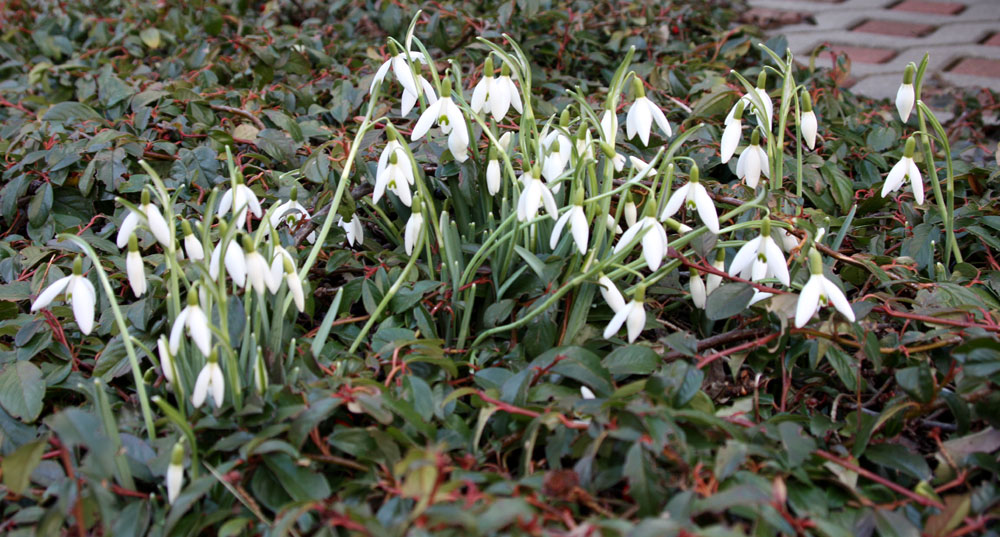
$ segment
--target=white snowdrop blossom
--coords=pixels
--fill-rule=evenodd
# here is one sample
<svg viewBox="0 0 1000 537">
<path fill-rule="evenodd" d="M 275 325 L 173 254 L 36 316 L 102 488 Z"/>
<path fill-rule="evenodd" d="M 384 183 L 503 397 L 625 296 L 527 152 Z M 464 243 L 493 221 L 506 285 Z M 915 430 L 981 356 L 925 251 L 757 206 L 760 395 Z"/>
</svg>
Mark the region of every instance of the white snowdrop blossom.
<svg viewBox="0 0 1000 537">
<path fill-rule="evenodd" d="M 407 255 L 412 255 L 413 252 L 419 241 L 424 224 L 424 218 L 422 213 L 418 210 L 414 210 L 411 214 L 406 224 L 404 232 L 404 248 Z"/>
<path fill-rule="evenodd" d="M 644 145 L 648 145 L 651 127 L 654 122 L 667 137 L 672 136 L 672 130 L 662 110 L 645 95 L 645 90 L 641 81 L 636 77 L 633 81 L 636 97 L 627 114 L 626 121 L 626 131 L 628 138 L 634 138 L 637 134 Z"/>
<path fill-rule="evenodd" d="M 496 158 L 491 158 L 488 162 L 486 173 L 486 178 L 488 193 L 492 196 L 497 194 L 500 189 L 502 178 L 500 163 Z"/>
<path fill-rule="evenodd" d="M 814 247 L 809 253 L 810 270 L 811 276 L 803 287 L 797 302 L 795 316 L 795 327 L 800 328 L 806 324 L 821 307 L 832 303 L 837 310 L 853 323 L 856 319 L 852 308 L 842 290 L 823 274 L 822 259 Z"/>
<path fill-rule="evenodd" d="M 912 137 L 907 140 L 904 151 L 904 155 L 893 167 L 890 171 L 887 176 L 880 195 L 885 198 L 890 192 L 898 191 L 904 183 L 909 182 L 913 191 L 914 199 L 918 205 L 922 204 L 924 200 L 924 186 L 920 172 L 913 158 L 915 147 L 915 139 Z"/>
<path fill-rule="evenodd" d="M 742 101 L 737 103 L 736 113 L 732 120 L 726 122 L 725 128 L 721 140 L 720 157 L 723 164 L 727 163 L 732 157 L 740 142 L 742 129 L 742 120 L 743 108 Z"/>
<path fill-rule="evenodd" d="M 355 212 L 350 221 L 344 220 L 342 216 L 338 215 L 338 220 L 337 224 L 345 231 L 346 236 L 346 240 L 349 246 L 360 245 L 363 243 L 364 237 L 363 228 L 359 218 Z"/>
<path fill-rule="evenodd" d="M 379 160 L 376 173 L 375 187 L 373 193 L 373 203 L 377 203 L 388 189 L 396 195 L 404 205 L 408 206 L 412 205 L 412 196 L 410 186 L 415 184 L 413 173 L 413 166 L 408 154 L 397 140 L 393 139 L 388 142 Z"/>
<path fill-rule="evenodd" d="M 767 154 L 760 145 L 759 130 L 754 130 L 750 144 L 742 152 L 737 163 L 736 173 L 738 177 L 745 180 L 747 185 L 751 188 L 757 188 L 761 175 L 770 178 L 770 169 Z"/>
<path fill-rule="evenodd" d="M 895 100 L 897 111 L 903 123 L 906 123 L 915 103 L 915 89 L 913 84 L 914 68 L 913 64 L 908 64 L 904 72 L 903 82 L 898 89 Z"/>
<path fill-rule="evenodd" d="M 606 145 L 602 146 L 608 158 L 610 158 L 616 171 L 622 171 L 626 162 L 626 157 L 614 151 L 615 140 L 618 128 L 618 122 L 616 114 L 612 111 L 608 110 L 603 113 L 601 120 L 601 129 L 603 138 L 602 142 Z"/>
<path fill-rule="evenodd" d="M 548 187 L 534 175 L 538 172 L 537 166 L 531 170 L 523 172 L 520 177 L 522 188 L 517 207 L 517 217 L 519 221 L 526 221 L 536 217 L 539 209 L 542 205 L 551 218 L 557 218 L 558 210 L 553 196 Z"/>
<path fill-rule="evenodd" d="M 254 216 L 258 218 L 262 217 L 263 213 L 259 200 L 254 192 L 242 182 L 242 178 L 237 178 L 235 186 L 224 193 L 221 198 L 217 213 L 219 217 L 223 217 L 232 210 L 237 227 L 241 229 L 245 226 L 247 211 L 251 212 Z"/>
<path fill-rule="evenodd" d="M 586 400 L 591 400 L 596 398 L 596 396 L 592 390 L 586 386 L 581 385 L 580 388 L 581 397 Z"/>
<path fill-rule="evenodd" d="M 440 128 L 442 133 L 448 135 L 448 147 L 456 161 L 465 162 L 468 158 L 469 135 L 464 117 L 461 111 L 451 98 L 451 79 L 446 79 L 443 85 L 441 98 L 434 103 L 429 105 L 421 115 L 414 127 L 411 136 L 412 141 L 418 140 L 424 136 L 435 122 Z"/>
<path fill-rule="evenodd" d="M 170 461 L 166 473 L 166 484 L 168 503 L 173 504 L 182 489 L 184 475 L 183 464 L 184 451 L 181 443 L 177 442 L 173 447 Z"/>
<path fill-rule="evenodd" d="M 488 56 L 485 62 L 483 76 L 474 89 L 471 104 L 472 111 L 477 114 L 484 110 L 488 110 L 492 115 L 495 121 L 499 122 L 503 120 L 512 105 L 519 114 L 523 111 L 521 99 L 516 86 L 511 78 L 509 66 L 504 62 L 500 76 L 495 77 L 492 56 Z"/>
<path fill-rule="evenodd" d="M 704 225 L 714 234 L 718 234 L 720 230 L 717 213 L 714 204 L 705 187 L 700 183 L 698 168 L 694 166 L 691 171 L 689 182 L 675 191 L 669 199 L 661 215 L 661 221 L 678 213 L 683 204 L 690 210 L 696 211 Z"/>
<path fill-rule="evenodd" d="M 195 262 L 203 260 L 205 257 L 204 249 L 201 240 L 196 237 L 193 232 L 190 223 L 186 220 L 182 220 L 183 240 L 183 245 L 188 258 Z"/>
<path fill-rule="evenodd" d="M 692 268 L 689 283 L 689 288 L 692 300 L 695 306 L 700 309 L 704 309 L 707 302 L 707 290 L 705 282 L 698 271 Z"/>
<path fill-rule="evenodd" d="M 710 294 L 721 285 L 722 279 L 721 275 L 713 273 L 706 274 L 706 296 Z M 719 272 L 725 272 L 725 249 L 719 249 L 715 258 L 710 265 Z"/>
<path fill-rule="evenodd" d="M 247 282 L 252 289 L 260 296 L 264 295 L 265 290 L 270 290 L 273 294 L 280 285 L 280 280 L 276 281 L 272 276 L 269 264 L 262 254 L 256 249 L 249 239 L 245 239 L 244 245 L 245 257 L 245 266 Z"/>
<path fill-rule="evenodd" d="M 169 343 L 167 337 L 161 334 L 157 341 L 157 352 L 159 359 L 162 373 L 168 384 L 172 384 L 175 377 L 174 362 L 169 350 Z"/>
<path fill-rule="evenodd" d="M 812 108 L 812 104 L 810 94 L 807 90 L 803 89 L 801 95 L 802 112 L 800 119 L 800 128 L 804 142 L 810 150 L 814 150 L 818 129 L 818 123 L 816 115 Z"/>
<path fill-rule="evenodd" d="M 567 224 L 574 241 L 581 255 L 585 254 L 587 250 L 589 241 L 589 225 L 582 204 L 572 204 L 570 208 L 559 217 L 556 223 L 550 238 L 550 248 L 554 250 L 559 241 L 563 231 Z"/>
<path fill-rule="evenodd" d="M 193 290 L 188 293 L 188 300 L 187 305 L 174 320 L 169 339 L 168 351 L 175 357 L 179 350 L 181 338 L 185 331 L 204 356 L 208 356 L 211 351 L 211 331 L 209 327 L 209 320 L 200 306 L 197 293 Z"/>
<path fill-rule="evenodd" d="M 666 232 L 661 223 L 651 215 L 646 215 L 640 219 L 633 225 L 629 227 L 619 239 L 613 251 L 616 255 L 630 244 L 639 233 L 643 233 L 640 241 L 642 248 L 642 253 L 649 269 L 654 272 L 659 268 L 667 252 L 668 242 Z M 652 200 L 646 206 L 652 209 Z"/>
<path fill-rule="evenodd" d="M 598 281 L 602 296 L 611 309 L 616 313 L 626 306 L 626 302 L 620 292 L 612 281 L 606 276 L 601 274 Z"/>
<path fill-rule="evenodd" d="M 419 99 L 419 96 L 413 93 L 404 88 L 400 101 L 401 107 L 401 116 L 406 117 L 414 107 Z M 432 105 L 438 100 L 433 87 L 424 77 L 417 75 L 415 78 L 421 89 L 428 105 Z"/>
<path fill-rule="evenodd" d="M 563 173 L 570 161 L 574 145 L 566 135 L 561 130 L 555 129 L 544 134 L 541 141 L 542 155 L 542 175 L 547 182 L 553 182 Z M 554 191 L 558 192 L 560 184 L 554 185 Z"/>
<path fill-rule="evenodd" d="M 416 85 L 413 72 L 407 60 L 407 53 L 403 52 L 398 52 L 394 42 L 390 42 L 389 46 L 391 57 L 382 64 L 376 72 L 370 85 L 369 94 L 374 90 L 375 86 L 381 84 L 391 67 L 393 73 L 405 92 L 416 95 L 418 91 Z M 412 61 L 419 62 L 426 64 L 427 60 L 420 51 L 409 51 L 409 57 Z"/>
<path fill-rule="evenodd" d="M 603 333 L 604 339 L 609 339 L 613 336 L 625 325 L 627 329 L 628 341 L 632 343 L 637 339 L 645 325 L 646 319 L 646 313 L 644 309 L 644 296 L 645 288 L 643 284 L 638 285 L 631 301 L 630 301 L 618 310 L 609 322 Z"/>
<path fill-rule="evenodd" d="M 766 82 L 766 73 L 762 71 L 758 77 L 757 85 L 754 89 L 754 92 L 764 107 L 764 115 L 766 119 L 768 132 L 772 132 L 773 102 L 765 88 Z M 744 94 L 730 110 L 725 120 L 726 126 L 735 119 L 737 110 L 740 105 L 746 110 L 756 110 L 756 104 L 753 98 L 750 94 Z"/>
<path fill-rule="evenodd" d="M 78 258 L 74 261 L 73 274 L 59 279 L 48 286 L 35 300 L 29 311 L 36 312 L 46 307 L 59 295 L 65 292 L 66 300 L 71 303 L 75 319 L 81 331 L 86 335 L 92 331 L 94 322 L 96 299 L 96 292 L 92 284 L 82 273 L 82 260 Z"/>
<path fill-rule="evenodd" d="M 225 382 L 223 372 L 214 353 L 208 360 L 200 372 L 196 380 L 192 395 L 192 405 L 196 408 L 200 408 L 204 403 L 208 395 L 211 395 L 216 407 L 220 408 L 224 402 L 225 386 Z"/>
<path fill-rule="evenodd" d="M 119 248 L 125 247 L 129 238 L 145 216 L 148 227 L 156 239 L 165 249 L 170 247 L 171 239 L 171 229 L 157 206 L 151 203 L 148 190 L 143 190 L 138 208 L 139 212 L 131 210 L 122 222 L 116 238 L 116 243 Z"/>
<path fill-rule="evenodd" d="M 297 199 L 297 187 L 293 187 L 291 193 L 290 199 L 277 205 L 272 212 L 269 222 L 272 229 L 277 229 L 281 224 L 285 224 L 288 228 L 293 229 L 298 225 L 300 221 L 311 221 L 311 216 L 309 212 Z M 317 236 L 315 231 L 311 231 L 306 238 L 310 243 L 314 243 Z"/>
<path fill-rule="evenodd" d="M 225 249 L 225 257 L 224 261 L 227 273 L 238 287 L 243 288 L 246 283 L 246 263 L 245 254 L 243 249 L 234 237 L 228 244 Z M 220 261 L 223 243 L 221 239 L 214 249 L 210 257 L 209 272 L 211 278 L 217 281 L 220 273 Z"/>
<path fill-rule="evenodd" d="M 753 281 L 760 281 L 772 277 L 777 278 L 783 285 L 790 286 L 790 278 L 785 258 L 780 248 L 770 235 L 770 225 L 769 220 L 765 219 L 761 229 L 761 235 L 746 242 L 737 252 L 728 272 L 732 276 L 739 274 L 741 278 Z"/>
<path fill-rule="evenodd" d="M 126 256 L 126 272 L 129 283 L 135 297 L 143 295 L 147 289 L 147 282 L 142 257 L 138 249 L 136 237 L 133 233 L 129 238 L 128 247 L 128 252 Z"/>
</svg>

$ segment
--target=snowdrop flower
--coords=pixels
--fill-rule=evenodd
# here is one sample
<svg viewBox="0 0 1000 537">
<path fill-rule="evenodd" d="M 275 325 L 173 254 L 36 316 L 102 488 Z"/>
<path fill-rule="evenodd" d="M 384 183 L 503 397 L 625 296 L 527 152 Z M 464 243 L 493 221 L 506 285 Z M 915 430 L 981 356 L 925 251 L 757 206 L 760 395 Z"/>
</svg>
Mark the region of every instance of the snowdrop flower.
<svg viewBox="0 0 1000 537">
<path fill-rule="evenodd" d="M 591 400 L 597 398 L 593 391 L 586 386 L 581 385 L 580 388 L 581 397 L 586 400 Z"/>
<path fill-rule="evenodd" d="M 93 286 L 87 278 L 82 275 L 82 259 L 78 257 L 74 261 L 72 275 L 61 278 L 49 285 L 35 300 L 32 304 L 30 311 L 35 312 L 46 307 L 59 295 L 65 292 L 66 299 L 71 303 L 75 319 L 81 331 L 86 335 L 92 332 L 95 312 L 96 292 Z"/>
<path fill-rule="evenodd" d="M 779 246 L 770 236 L 770 220 L 765 217 L 761 227 L 761 234 L 757 237 L 746 242 L 738 251 L 731 265 L 728 273 L 733 276 L 740 274 L 740 277 L 754 281 L 759 281 L 771 277 L 775 277 L 786 286 L 790 286 L 790 280 L 785 258 Z"/>
<path fill-rule="evenodd" d="M 342 216 L 338 215 L 338 224 L 345 232 L 346 236 L 346 240 L 349 246 L 360 245 L 363 243 L 364 237 L 363 228 L 359 219 L 356 213 L 353 213 L 350 221 L 344 220 Z"/>
<path fill-rule="evenodd" d="M 147 282 L 142 257 L 138 249 L 137 240 L 134 233 L 129 237 L 128 248 L 128 252 L 126 258 L 126 272 L 130 286 L 135 296 L 138 297 L 145 293 L 147 286 Z"/>
<path fill-rule="evenodd" d="M 542 176 L 550 183 L 556 180 L 563 172 L 570 161 L 574 145 L 566 135 L 559 129 L 554 129 L 543 136 L 541 141 L 542 155 Z M 560 185 L 557 184 L 553 189 L 557 193 Z"/>
<path fill-rule="evenodd" d="M 175 371 L 173 358 L 169 350 L 169 344 L 166 336 L 161 334 L 157 341 L 157 348 L 160 365 L 163 374 L 168 384 L 172 384 L 175 377 Z"/>
<path fill-rule="evenodd" d="M 662 110 L 646 96 L 643 84 L 639 78 L 635 77 L 632 82 L 636 97 L 627 114 L 626 123 L 626 131 L 628 138 L 633 138 L 637 133 L 644 146 L 648 144 L 651 127 L 653 122 L 663 131 L 666 136 L 672 136 L 672 130 Z"/>
<path fill-rule="evenodd" d="M 913 159 L 915 148 L 915 138 L 912 137 L 907 140 L 904 151 L 904 156 L 893 167 L 888 174 L 885 182 L 881 191 L 881 196 L 884 198 L 891 192 L 897 191 L 906 182 L 910 183 L 913 191 L 914 199 L 918 205 L 922 204 L 924 200 L 924 189 L 921 174 Z"/>
<path fill-rule="evenodd" d="M 731 121 L 727 121 L 721 141 L 720 157 L 723 164 L 730 160 L 739 144 L 741 138 L 743 107 L 742 100 L 736 104 L 736 111 Z"/>
<path fill-rule="evenodd" d="M 409 91 L 404 88 L 401 98 L 401 117 L 407 116 L 417 103 L 419 96 Z M 431 85 L 424 77 L 418 75 L 414 78 L 420 86 L 428 105 L 432 105 L 437 101 L 437 97 L 435 93 L 434 89 Z"/>
<path fill-rule="evenodd" d="M 911 62 L 905 69 L 902 83 L 898 89 L 895 101 L 897 111 L 903 123 L 906 123 L 915 103 L 915 90 L 913 84 L 914 66 Z"/>
<path fill-rule="evenodd" d="M 812 108 L 811 98 L 809 92 L 803 88 L 801 97 L 802 111 L 800 121 L 800 128 L 803 139 L 810 150 L 814 149 L 817 135 L 818 127 L 817 118 Z"/>
<path fill-rule="evenodd" d="M 184 451 L 181 442 L 178 442 L 173 446 L 170 463 L 167 468 L 166 477 L 166 485 L 168 501 L 172 505 L 182 489 L 184 473 L 183 466 Z"/>
<path fill-rule="evenodd" d="M 247 212 L 250 211 L 255 217 L 260 218 L 263 214 L 262 208 L 256 195 L 251 189 L 244 184 L 242 177 L 237 177 L 235 186 L 224 193 L 220 201 L 217 213 L 220 218 L 232 211 L 235 216 L 235 222 L 238 228 L 242 229 L 245 225 Z"/>
<path fill-rule="evenodd" d="M 609 213 L 606 217 L 606 226 L 607 230 L 615 235 L 621 234 L 623 231 L 621 226 L 617 225 L 615 218 L 611 215 Z"/>
<path fill-rule="evenodd" d="M 638 218 L 637 208 L 630 189 L 626 192 L 625 203 L 623 210 L 626 223 L 629 227 L 634 226 Z"/>
<path fill-rule="evenodd" d="M 443 84 L 441 98 L 431 105 L 422 113 L 412 131 L 411 140 L 416 141 L 423 137 L 435 122 L 440 128 L 442 133 L 448 135 L 448 146 L 455 160 L 459 162 L 465 162 L 468 158 L 469 135 L 467 129 L 465 119 L 461 111 L 451 98 L 451 80 L 446 78 Z"/>
<path fill-rule="evenodd" d="M 521 100 L 516 87 L 511 78 L 511 71 L 509 65 L 503 63 L 500 77 L 494 77 L 494 68 L 492 56 L 488 56 L 485 62 L 482 78 L 474 89 L 471 104 L 472 111 L 477 114 L 481 111 L 488 108 L 496 122 L 502 121 L 511 106 L 519 113 L 523 112 Z"/>
<path fill-rule="evenodd" d="M 764 113 L 767 123 L 767 131 L 771 133 L 772 129 L 773 103 L 765 88 L 766 84 L 766 72 L 762 71 L 758 76 L 757 85 L 754 91 L 759 98 L 764 108 Z M 741 103 L 744 109 L 752 108 L 757 109 L 753 99 L 750 95 L 743 95 L 737 103 L 731 109 L 725 120 L 726 126 L 735 119 L 737 109 Z"/>
<path fill-rule="evenodd" d="M 419 241 L 424 224 L 424 218 L 418 207 L 411 214 L 406 224 L 404 232 L 404 248 L 407 255 L 412 255 L 414 249 Z"/>
<path fill-rule="evenodd" d="M 751 188 L 756 188 L 759 182 L 761 174 L 770 179 L 770 171 L 768 159 L 766 152 L 760 147 L 760 137 L 759 130 L 754 129 L 750 144 L 742 152 L 737 163 L 736 173 L 738 177 L 745 180 L 747 185 Z"/>
<path fill-rule="evenodd" d="M 550 248 L 554 250 L 556 247 L 562 234 L 564 227 L 568 224 L 574 241 L 581 255 L 586 254 L 589 240 L 589 224 L 583 206 L 583 192 L 582 187 L 577 187 L 573 194 L 573 202 L 568 211 L 564 212 L 558 219 L 556 223 L 550 238 Z"/>
<path fill-rule="evenodd" d="M 254 360 L 253 375 L 255 391 L 258 395 L 262 395 L 265 392 L 268 385 L 268 375 L 266 365 L 264 362 L 262 350 L 259 345 L 256 350 L 256 359 Z"/>
<path fill-rule="evenodd" d="M 601 146 L 602 150 L 611 161 L 616 171 L 621 171 L 624 167 L 626 160 L 624 156 L 614 150 L 615 140 L 618 127 L 617 115 L 612 110 L 606 110 L 603 114 L 601 120 L 602 139 Z"/>
<path fill-rule="evenodd" d="M 235 236 L 226 244 L 224 261 L 227 272 L 237 286 L 243 288 L 246 283 L 246 265 L 245 253 Z M 226 236 L 226 227 L 224 223 L 220 223 L 220 236 L 222 237 L 210 256 L 209 273 L 212 279 L 217 281 L 220 273 L 220 263 L 223 244 Z"/>
<path fill-rule="evenodd" d="M 170 333 L 168 349 L 171 355 L 176 355 L 179 349 L 181 337 L 185 330 L 203 355 L 208 356 L 211 351 L 211 332 L 208 319 L 199 303 L 198 294 L 193 290 L 188 292 L 187 305 L 175 319 Z"/>
<path fill-rule="evenodd" d="M 798 299 L 795 315 L 795 325 L 798 329 L 805 325 L 820 308 L 830 303 L 851 322 L 855 322 L 855 315 L 850 304 L 842 291 L 831 281 L 824 276 L 822 260 L 816 248 L 811 248 L 809 254 L 809 260 L 811 277 L 803 287 Z"/>
<path fill-rule="evenodd" d="M 391 57 L 382 64 L 376 72 L 370 86 L 369 93 L 373 92 L 376 85 L 381 84 L 385 77 L 391 67 L 394 75 L 405 91 L 415 96 L 418 92 L 413 72 L 407 60 L 407 53 L 398 51 L 394 42 L 390 40 L 389 45 Z M 410 59 L 426 64 L 428 62 L 421 52 L 415 51 L 410 51 L 409 54 Z"/>
<path fill-rule="evenodd" d="M 289 252 L 280 246 L 275 246 L 269 270 L 269 276 L 265 283 L 268 287 L 269 291 L 274 295 L 279 289 L 283 277 L 293 298 L 297 308 L 300 312 L 304 311 L 305 302 L 303 285 L 302 281 L 297 272 L 294 260 Z"/>
<path fill-rule="evenodd" d="M 626 306 L 624 298 L 611 280 L 606 276 L 601 274 L 598 281 L 602 296 L 611 309 L 616 313 Z"/>
<path fill-rule="evenodd" d="M 486 173 L 486 179 L 488 192 L 491 196 L 495 195 L 499 192 L 502 178 L 501 169 L 499 161 L 496 157 L 496 151 L 491 146 L 489 153 L 489 157 Z"/>
<path fill-rule="evenodd" d="M 289 290 L 293 297 L 294 302 L 299 312 L 303 312 L 305 305 L 304 291 L 302 282 L 300 277 L 291 261 L 286 258 L 283 259 L 285 280 Z"/>
<path fill-rule="evenodd" d="M 632 300 L 619 309 L 610 321 L 604 331 L 603 336 L 605 339 L 609 339 L 619 331 L 624 323 L 627 328 L 628 340 L 631 344 L 637 339 L 645 325 L 646 315 L 644 308 L 644 298 L 645 286 L 640 283 L 636 288 Z"/>
<path fill-rule="evenodd" d="M 273 293 L 281 284 L 273 278 L 268 262 L 257 250 L 248 237 L 244 237 L 244 249 L 245 253 L 244 262 L 247 281 L 251 288 L 261 297 L 264 295 L 265 288 Z"/>
<path fill-rule="evenodd" d="M 297 197 L 298 187 L 293 187 L 290 195 L 290 199 L 278 205 L 272 212 L 269 222 L 272 229 L 276 229 L 283 223 L 291 229 L 295 227 L 302 220 L 307 221 L 311 220 L 311 216 L 306 208 L 298 202 Z M 310 243 L 314 243 L 316 239 L 316 232 L 312 231 L 306 238 Z"/>
<path fill-rule="evenodd" d="M 204 259 L 205 255 L 203 246 L 201 242 L 193 233 L 190 223 L 186 220 L 182 220 L 183 242 L 185 251 L 189 259 L 196 262 Z"/>
<path fill-rule="evenodd" d="M 778 231 L 779 237 L 783 250 L 790 253 L 799 246 L 799 239 L 784 229 L 779 227 Z"/>
<path fill-rule="evenodd" d="M 546 211 L 552 219 L 556 219 L 558 211 L 553 195 L 537 176 L 539 167 L 535 166 L 531 170 L 523 172 L 520 178 L 523 188 L 518 200 L 517 217 L 519 221 L 526 221 L 536 217 L 539 207 L 544 205 Z"/>
<path fill-rule="evenodd" d="M 689 210 L 696 210 L 704 225 L 714 234 L 718 234 L 720 230 L 717 213 L 713 202 L 706 189 L 699 181 L 699 170 L 697 166 L 692 166 L 689 182 L 675 191 L 671 196 L 661 215 L 661 220 L 671 217 L 679 211 L 682 205 L 686 205 Z"/>
<path fill-rule="evenodd" d="M 709 295 L 722 284 L 722 275 L 711 273 L 706 276 L 706 295 Z M 716 256 L 711 265 L 715 269 L 720 272 L 725 272 L 725 250 L 721 248 L 717 250 Z"/>
<path fill-rule="evenodd" d="M 165 249 L 171 245 L 171 229 L 157 206 L 151 203 L 149 190 L 142 190 L 139 212 L 131 210 L 122 223 L 117 234 L 116 243 L 119 248 L 125 247 L 130 236 L 139 224 L 142 217 L 145 217 L 146 223 L 156 239 Z"/>
<path fill-rule="evenodd" d="M 654 216 L 655 202 L 651 196 L 647 201 L 644 211 L 644 216 L 626 230 L 617 243 L 613 251 L 616 255 L 629 245 L 638 234 L 643 233 L 641 241 L 643 256 L 650 270 L 656 272 L 667 252 L 668 244 L 666 232 L 662 225 Z"/>
<path fill-rule="evenodd" d="M 216 408 L 220 408 L 224 402 L 225 386 L 224 376 L 221 368 L 218 363 L 217 354 L 213 352 L 208 358 L 208 360 L 200 372 L 196 380 L 192 395 L 192 405 L 196 408 L 200 408 L 204 403 L 210 393 L 215 403 Z"/>
<path fill-rule="evenodd" d="M 389 135 L 393 137 L 383 152 L 384 160 L 381 155 L 377 169 L 373 197 L 373 203 L 378 203 L 387 188 L 395 194 L 405 206 L 411 206 L 412 200 L 410 185 L 414 185 L 413 167 L 408 155 L 399 142 L 394 139 L 394 135 Z M 395 144 L 390 149 L 389 144 Z"/>
<path fill-rule="evenodd" d="M 708 294 L 705 282 L 698 271 L 692 268 L 690 271 L 689 287 L 692 301 L 697 308 L 704 309 L 707 302 L 707 296 Z"/>
<path fill-rule="evenodd" d="M 590 130 L 583 126 L 582 125 L 575 138 L 575 146 L 577 158 L 583 161 L 591 160 L 592 161 L 596 159 L 593 147 L 594 143 Z"/>
</svg>

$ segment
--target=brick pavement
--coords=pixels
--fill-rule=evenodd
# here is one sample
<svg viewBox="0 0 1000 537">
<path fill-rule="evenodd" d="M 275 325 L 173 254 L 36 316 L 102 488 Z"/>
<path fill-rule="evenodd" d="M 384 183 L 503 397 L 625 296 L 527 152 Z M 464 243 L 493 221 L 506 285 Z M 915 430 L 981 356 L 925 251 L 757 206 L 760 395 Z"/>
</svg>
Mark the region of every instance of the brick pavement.
<svg viewBox="0 0 1000 537">
<path fill-rule="evenodd" d="M 822 44 L 829 44 L 833 50 L 846 53 L 851 60 L 852 91 L 875 98 L 894 98 L 906 64 L 920 61 L 925 53 L 929 53 L 928 75 L 941 77 L 945 82 L 961 87 L 986 87 L 1000 91 L 1000 0 L 748 0 L 751 7 L 750 17 L 794 22 L 768 30 L 770 34 L 784 34 L 793 52 L 800 61 L 807 62 L 813 51 Z M 822 53 L 816 59 L 817 66 L 828 67 L 832 65 L 831 53 Z"/>
</svg>

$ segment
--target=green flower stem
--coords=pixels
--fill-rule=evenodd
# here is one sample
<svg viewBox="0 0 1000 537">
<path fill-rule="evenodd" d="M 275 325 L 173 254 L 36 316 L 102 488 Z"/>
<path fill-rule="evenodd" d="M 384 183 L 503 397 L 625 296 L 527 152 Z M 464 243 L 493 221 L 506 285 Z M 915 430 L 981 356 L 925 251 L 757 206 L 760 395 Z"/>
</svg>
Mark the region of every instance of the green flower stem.
<svg viewBox="0 0 1000 537">
<path fill-rule="evenodd" d="M 950 257 L 953 252 L 957 263 L 963 263 L 963 258 L 954 234 L 954 170 L 951 149 L 947 134 L 940 123 L 928 107 L 922 101 L 917 100 L 917 109 L 923 137 L 922 144 L 925 149 L 925 155 L 929 153 L 928 135 L 925 131 L 925 118 L 930 121 L 937 134 L 937 138 L 943 146 L 943 150 L 946 160 L 946 186 L 947 198 L 945 204 L 945 215 L 942 220 L 945 227 L 947 243 L 944 254 L 944 264 L 947 268 L 950 263 Z M 931 177 L 936 199 L 940 200 L 940 187 L 934 171 Z"/>
<path fill-rule="evenodd" d="M 798 92 L 795 92 L 794 99 L 795 113 L 794 117 L 795 121 L 795 129 L 797 142 L 796 147 L 796 198 L 802 198 L 803 172 L 803 165 L 802 148 L 803 144 L 801 128 L 801 112 Z"/>
<path fill-rule="evenodd" d="M 464 308 L 457 345 L 457 349 L 463 349 L 465 341 L 468 335 L 476 294 L 477 285 L 472 283 L 466 293 Z"/>
<path fill-rule="evenodd" d="M 354 354 L 360 344 L 377 320 L 388 306 L 390 301 L 399 290 L 405 281 L 408 274 L 415 264 L 419 256 L 419 247 L 415 247 L 412 255 L 400 274 L 378 305 L 375 312 L 373 312 L 354 340 L 348 351 L 349 354 Z M 421 241 L 427 236 L 423 233 Z"/>
<path fill-rule="evenodd" d="M 193 430 L 185 417 L 183 417 L 179 411 L 162 398 L 158 396 L 153 396 L 152 400 L 159 408 L 169 421 L 174 423 L 184 436 L 190 447 L 191 468 L 190 469 L 192 481 L 198 478 L 199 471 L 198 458 L 198 446 Z"/>
<path fill-rule="evenodd" d="M 96 404 L 99 410 L 105 431 L 115 448 L 115 462 L 118 473 L 119 483 L 128 490 L 136 490 L 133 478 L 123 448 L 117 424 L 110 406 L 107 395 L 104 391 L 102 381 L 96 377 L 93 382 Z"/>
<path fill-rule="evenodd" d="M 90 259 L 98 276 L 109 302 L 125 347 L 134 379 L 142 413 L 149 439 L 154 441 L 156 433 L 149 402 L 140 366 L 125 319 L 119 306 L 107 275 L 96 253 L 90 245 L 83 239 L 74 234 L 63 233 L 58 235 L 59 240 L 66 240 L 78 245 Z"/>
</svg>

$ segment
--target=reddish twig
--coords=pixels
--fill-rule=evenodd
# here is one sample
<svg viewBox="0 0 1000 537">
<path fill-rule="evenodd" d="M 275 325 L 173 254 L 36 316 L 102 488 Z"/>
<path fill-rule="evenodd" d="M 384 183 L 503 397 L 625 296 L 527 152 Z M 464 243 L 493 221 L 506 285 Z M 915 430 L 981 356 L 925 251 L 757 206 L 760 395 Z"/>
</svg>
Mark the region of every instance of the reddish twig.
<svg viewBox="0 0 1000 537">
<path fill-rule="evenodd" d="M 925 497 L 915 493 L 899 485 L 863 468 L 823 450 L 817 450 L 813 452 L 822 458 L 835 463 L 847 469 L 885 486 L 902 495 L 922 505 L 929 507 L 933 507 L 944 510 L 945 506 L 939 502 Z"/>
</svg>

